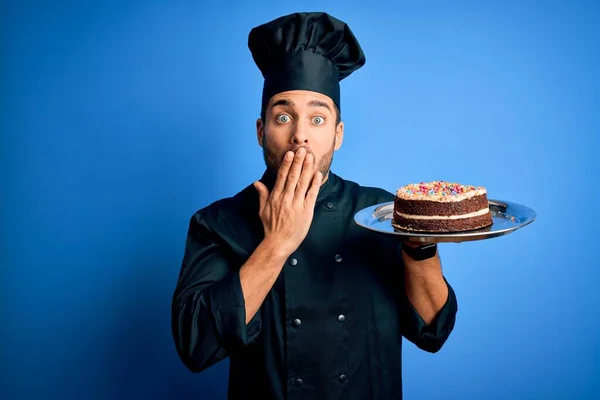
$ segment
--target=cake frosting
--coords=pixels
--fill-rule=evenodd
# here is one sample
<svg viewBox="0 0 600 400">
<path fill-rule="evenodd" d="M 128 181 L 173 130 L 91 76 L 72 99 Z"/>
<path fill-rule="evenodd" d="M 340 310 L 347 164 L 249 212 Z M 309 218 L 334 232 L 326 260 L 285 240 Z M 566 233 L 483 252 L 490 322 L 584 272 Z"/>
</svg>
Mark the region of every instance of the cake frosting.
<svg viewBox="0 0 600 400">
<path fill-rule="evenodd" d="M 441 181 L 411 183 L 397 189 L 394 204 L 394 212 L 392 223 L 398 229 L 413 231 L 430 232 L 450 232 L 474 230 L 489 226 L 493 223 L 487 196 L 487 191 L 485 187 L 481 186 L 466 185 L 453 182 Z"/>
<path fill-rule="evenodd" d="M 408 200 L 419 199 L 437 201 L 459 201 L 479 195 L 487 194 L 486 188 L 479 186 L 464 185 L 452 182 L 438 181 L 429 182 L 413 183 L 404 186 L 398 189 L 396 195 L 399 198 Z"/>
</svg>

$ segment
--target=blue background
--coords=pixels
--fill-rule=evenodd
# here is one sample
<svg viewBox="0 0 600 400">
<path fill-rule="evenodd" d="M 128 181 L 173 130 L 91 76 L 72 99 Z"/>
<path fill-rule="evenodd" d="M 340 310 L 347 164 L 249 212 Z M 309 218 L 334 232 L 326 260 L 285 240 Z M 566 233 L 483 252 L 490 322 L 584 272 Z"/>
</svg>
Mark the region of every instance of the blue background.
<svg viewBox="0 0 600 400">
<path fill-rule="evenodd" d="M 174 1 L 168 2 L 3 2 L 1 17 L 1 185 L 1 398 L 77 399 L 225 399 L 227 360 L 197 376 L 189 372 L 179 362 L 171 339 L 169 313 L 171 295 L 178 275 L 189 217 L 195 210 L 219 198 L 233 194 L 260 176 L 264 166 L 255 133 L 262 80 L 246 46 L 250 28 L 283 14 L 301 10 L 325 10 L 349 23 L 367 54 L 367 65 L 342 83 L 342 106 L 347 131 L 342 149 L 334 156 L 334 171 L 345 178 L 391 190 L 411 181 L 442 179 L 485 185 L 493 198 L 516 201 L 534 208 L 539 216 L 533 224 L 513 234 L 489 241 L 441 245 L 444 271 L 457 293 L 460 307 L 456 328 L 443 350 L 433 355 L 405 345 L 404 370 L 406 399 L 600 399 L 599 263 L 596 251 L 599 185 L 600 59 L 599 7 L 590 1 L 420 2 L 416 3 L 259 1 L 252 3 Z"/>
</svg>

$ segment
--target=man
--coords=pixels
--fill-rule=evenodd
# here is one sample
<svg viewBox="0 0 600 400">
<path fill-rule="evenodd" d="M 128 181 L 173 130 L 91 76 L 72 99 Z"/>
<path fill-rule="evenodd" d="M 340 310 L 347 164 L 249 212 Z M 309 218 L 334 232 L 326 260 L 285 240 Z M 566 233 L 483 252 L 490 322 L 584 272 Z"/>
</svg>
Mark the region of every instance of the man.
<svg viewBox="0 0 600 400">
<path fill-rule="evenodd" d="M 262 146 L 267 169 L 261 179 L 232 197 L 217 201 L 195 213 L 191 219 L 180 276 L 172 302 L 172 328 L 178 355 L 191 371 L 200 372 L 229 356 L 230 362 L 229 399 L 402 399 L 401 345 L 403 336 L 423 350 L 435 352 L 441 348 L 454 327 L 457 304 L 455 294 L 442 273 L 436 246 L 424 249 L 374 234 L 357 226 L 352 218 L 361 208 L 394 199 L 391 193 L 345 180 L 330 171 L 333 153 L 341 147 L 344 132 L 340 105 L 339 82 L 365 63 L 365 56 L 348 25 L 324 13 L 302 13 L 285 16 L 251 30 L 248 46 L 265 79 L 261 113 L 256 125 L 258 142 Z"/>
</svg>

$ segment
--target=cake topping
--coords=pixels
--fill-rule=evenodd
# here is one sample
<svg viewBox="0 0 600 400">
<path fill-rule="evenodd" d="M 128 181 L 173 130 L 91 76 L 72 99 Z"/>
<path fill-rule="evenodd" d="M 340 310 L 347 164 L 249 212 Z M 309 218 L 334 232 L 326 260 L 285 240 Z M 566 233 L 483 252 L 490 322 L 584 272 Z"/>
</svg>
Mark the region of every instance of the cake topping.
<svg viewBox="0 0 600 400">
<path fill-rule="evenodd" d="M 410 184 L 403 187 L 402 190 L 409 194 L 438 195 L 458 195 L 469 191 L 473 191 L 482 188 L 470 185 L 463 185 L 453 182 L 436 181 L 432 182 L 423 182 Z"/>
<path fill-rule="evenodd" d="M 458 183 L 445 181 L 433 181 L 429 182 L 412 183 L 401 187 L 398 191 L 398 195 L 405 197 L 448 198 L 464 197 L 466 195 L 473 195 L 477 193 L 485 192 L 485 188 L 480 186 L 464 185 Z"/>
</svg>

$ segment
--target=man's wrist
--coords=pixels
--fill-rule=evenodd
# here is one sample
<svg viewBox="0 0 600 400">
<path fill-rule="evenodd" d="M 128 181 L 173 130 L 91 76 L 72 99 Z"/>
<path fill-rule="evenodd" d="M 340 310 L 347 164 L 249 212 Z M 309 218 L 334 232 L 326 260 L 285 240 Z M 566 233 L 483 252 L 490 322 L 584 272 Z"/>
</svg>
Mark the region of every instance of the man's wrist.
<svg viewBox="0 0 600 400">
<path fill-rule="evenodd" d="M 264 248 L 273 258 L 286 260 L 293 252 L 286 249 L 286 248 L 281 241 L 266 238 L 261 242 L 260 247 Z"/>
<path fill-rule="evenodd" d="M 403 242 L 401 246 L 402 252 L 412 260 L 417 261 L 421 261 L 433 258 L 437 255 L 437 243 L 417 243 L 419 244 Z"/>
</svg>

